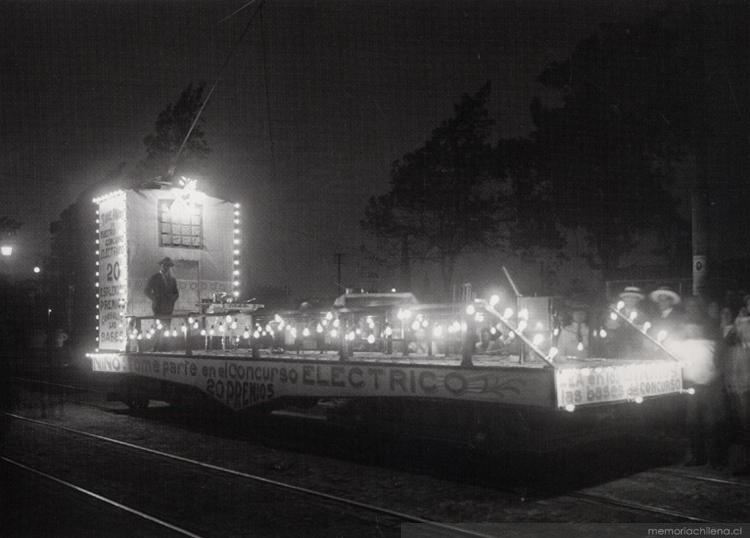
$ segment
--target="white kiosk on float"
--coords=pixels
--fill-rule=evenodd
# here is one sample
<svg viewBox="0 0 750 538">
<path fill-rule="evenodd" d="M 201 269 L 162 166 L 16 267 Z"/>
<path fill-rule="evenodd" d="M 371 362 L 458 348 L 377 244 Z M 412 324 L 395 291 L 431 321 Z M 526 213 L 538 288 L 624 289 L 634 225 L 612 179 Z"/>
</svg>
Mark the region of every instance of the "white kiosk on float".
<svg viewBox="0 0 750 538">
<path fill-rule="evenodd" d="M 178 283 L 179 297 L 173 313 L 177 316 L 197 311 L 202 301 L 220 296 L 237 299 L 239 295 L 240 205 L 207 195 L 197 190 L 195 180 L 182 179 L 178 187 L 140 190 L 133 189 L 117 190 L 94 199 L 97 205 L 96 274 L 98 321 L 98 351 L 126 352 L 129 336 L 128 319 L 152 316 L 151 303 L 144 293 L 147 281 L 159 269 L 158 261 L 169 256 L 175 264 L 173 270 Z M 155 320 L 144 320 L 138 335 L 147 334 Z"/>
</svg>

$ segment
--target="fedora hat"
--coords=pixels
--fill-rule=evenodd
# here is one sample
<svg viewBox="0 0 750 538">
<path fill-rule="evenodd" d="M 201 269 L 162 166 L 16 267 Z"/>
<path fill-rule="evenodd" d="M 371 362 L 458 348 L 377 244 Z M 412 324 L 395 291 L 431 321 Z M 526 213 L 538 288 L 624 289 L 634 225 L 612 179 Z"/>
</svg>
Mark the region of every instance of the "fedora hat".
<svg viewBox="0 0 750 538">
<path fill-rule="evenodd" d="M 623 291 L 619 293 L 619 298 L 623 299 L 628 298 L 634 298 L 640 300 L 644 299 L 645 295 L 643 291 L 640 287 L 634 286 L 626 286 Z"/>
<path fill-rule="evenodd" d="M 679 304 L 681 301 L 681 296 L 670 287 L 666 286 L 662 286 L 651 292 L 650 299 L 655 302 L 657 301 L 659 297 L 666 296 L 672 299 L 674 304 Z"/>
<path fill-rule="evenodd" d="M 163 265 L 167 267 L 172 267 L 176 264 L 172 261 L 170 257 L 166 257 L 164 258 L 158 262 L 158 265 Z"/>
</svg>

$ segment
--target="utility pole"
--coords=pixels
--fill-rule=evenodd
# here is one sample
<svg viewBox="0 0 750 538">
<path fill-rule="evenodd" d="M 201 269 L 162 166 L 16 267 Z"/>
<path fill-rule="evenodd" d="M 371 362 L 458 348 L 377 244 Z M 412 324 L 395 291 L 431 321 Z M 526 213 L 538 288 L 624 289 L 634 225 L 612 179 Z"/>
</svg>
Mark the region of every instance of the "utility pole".
<svg viewBox="0 0 750 538">
<path fill-rule="evenodd" d="M 337 252 L 334 255 L 336 259 L 337 267 L 337 293 L 340 293 L 343 288 L 342 285 L 342 260 L 344 253 Z"/>
</svg>

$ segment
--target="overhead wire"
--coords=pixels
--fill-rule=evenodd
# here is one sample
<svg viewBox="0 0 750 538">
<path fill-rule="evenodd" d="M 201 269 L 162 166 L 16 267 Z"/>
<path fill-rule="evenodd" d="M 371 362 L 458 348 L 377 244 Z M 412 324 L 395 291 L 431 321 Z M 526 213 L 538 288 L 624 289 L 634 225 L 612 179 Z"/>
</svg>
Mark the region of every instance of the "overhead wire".
<svg viewBox="0 0 750 538">
<path fill-rule="evenodd" d="M 258 6 L 250 17 L 240 36 L 233 46 L 222 65 L 218 71 L 214 82 L 208 94 L 201 105 L 194 118 L 173 160 L 172 165 L 168 172 L 168 178 L 173 175 L 180 157 L 191 135 L 216 88 L 221 79 L 223 73 L 239 49 L 239 46 L 247 35 L 254 19 L 264 4 L 266 0 L 260 0 Z M 257 0 L 253 0 L 241 8 L 242 10 Z"/>
</svg>

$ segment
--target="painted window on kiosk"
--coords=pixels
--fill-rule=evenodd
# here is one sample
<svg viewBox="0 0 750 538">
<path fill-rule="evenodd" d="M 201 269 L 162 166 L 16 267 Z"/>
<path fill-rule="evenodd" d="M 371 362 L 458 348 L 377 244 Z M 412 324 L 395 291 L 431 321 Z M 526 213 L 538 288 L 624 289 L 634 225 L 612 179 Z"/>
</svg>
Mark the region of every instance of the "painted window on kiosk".
<svg viewBox="0 0 750 538">
<path fill-rule="evenodd" d="M 203 245 L 202 239 L 203 235 L 202 230 L 203 221 L 202 216 L 202 206 L 197 204 L 182 204 L 177 200 L 158 200 L 158 212 L 160 240 L 160 246 L 201 249 Z"/>
</svg>

